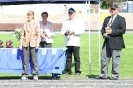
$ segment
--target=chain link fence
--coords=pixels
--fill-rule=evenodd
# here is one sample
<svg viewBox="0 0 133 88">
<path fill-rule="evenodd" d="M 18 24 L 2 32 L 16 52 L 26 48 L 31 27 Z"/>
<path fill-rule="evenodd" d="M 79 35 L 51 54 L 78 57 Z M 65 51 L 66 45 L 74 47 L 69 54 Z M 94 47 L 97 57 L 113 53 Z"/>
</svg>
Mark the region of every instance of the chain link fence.
<svg viewBox="0 0 133 88">
<path fill-rule="evenodd" d="M 133 13 L 133 1 L 128 1 L 124 2 L 116 2 L 113 4 L 117 4 L 119 8 L 119 13 Z"/>
</svg>

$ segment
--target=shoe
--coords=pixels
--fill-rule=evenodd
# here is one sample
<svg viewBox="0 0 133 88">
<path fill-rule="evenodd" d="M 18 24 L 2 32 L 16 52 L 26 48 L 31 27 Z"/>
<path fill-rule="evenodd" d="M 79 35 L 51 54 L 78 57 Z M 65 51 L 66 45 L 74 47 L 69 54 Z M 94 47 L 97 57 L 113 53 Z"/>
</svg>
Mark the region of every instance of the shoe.
<svg viewBox="0 0 133 88">
<path fill-rule="evenodd" d="M 38 79 L 38 77 L 36 76 L 32 78 L 34 79 L 33 80 L 37 81 Z"/>
<path fill-rule="evenodd" d="M 116 77 L 111 77 L 110 80 L 118 80 L 118 78 Z"/>
<path fill-rule="evenodd" d="M 81 73 L 76 73 L 76 76 L 80 76 Z"/>
<path fill-rule="evenodd" d="M 107 79 L 107 78 L 99 76 L 96 76 L 96 79 Z"/>
<path fill-rule="evenodd" d="M 23 76 L 22 78 L 21 76 L 21 80 L 28 80 L 28 77 Z"/>
<path fill-rule="evenodd" d="M 67 72 L 66 71 L 65 75 L 71 75 L 71 73 Z"/>
</svg>

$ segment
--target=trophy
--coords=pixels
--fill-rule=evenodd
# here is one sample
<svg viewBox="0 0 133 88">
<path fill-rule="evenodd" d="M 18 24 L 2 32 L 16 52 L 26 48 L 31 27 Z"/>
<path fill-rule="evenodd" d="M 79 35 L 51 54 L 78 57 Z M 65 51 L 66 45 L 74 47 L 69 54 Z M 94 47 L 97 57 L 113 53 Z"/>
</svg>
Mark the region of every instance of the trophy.
<svg viewBox="0 0 133 88">
<path fill-rule="evenodd" d="M 105 27 L 105 31 L 108 30 L 110 30 L 110 26 L 107 25 L 107 27 Z M 104 33 L 103 35 L 108 38 L 109 37 L 107 33 Z"/>
</svg>

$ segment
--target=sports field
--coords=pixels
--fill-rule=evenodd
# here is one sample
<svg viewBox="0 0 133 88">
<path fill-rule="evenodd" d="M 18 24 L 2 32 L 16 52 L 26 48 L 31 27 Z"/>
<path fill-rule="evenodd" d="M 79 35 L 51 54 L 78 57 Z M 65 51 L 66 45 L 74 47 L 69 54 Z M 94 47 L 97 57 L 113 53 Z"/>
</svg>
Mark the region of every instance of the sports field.
<svg viewBox="0 0 133 88">
<path fill-rule="evenodd" d="M 91 44 L 90 48 L 91 46 L 91 52 L 90 50 L 89 52 L 88 42 L 89 41 L 88 38 L 88 34 L 85 34 L 81 35 L 81 46 L 80 50 L 81 62 L 81 69 L 82 73 L 80 77 L 79 75 L 79 78 L 87 78 L 89 75 L 89 54 L 90 51 L 91 58 L 91 77 L 95 77 L 95 76 L 100 74 L 100 69 L 98 61 L 98 54 L 99 56 L 98 47 L 98 34 L 93 34 L 89 35 L 91 36 Z M 133 41 L 132 43 L 133 34 L 131 33 L 127 34 L 124 35 L 124 36 L 126 48 L 122 50 L 120 69 L 120 78 L 133 78 L 133 61 L 132 56 L 133 58 L 133 51 L 132 53 L 133 47 Z M 54 38 L 53 48 L 54 47 L 63 48 L 64 46 L 64 36 L 63 36 L 58 33 L 57 33 Z M 11 40 L 13 41 L 13 45 L 16 47 L 19 47 L 19 41 L 17 41 L 15 37 L 12 36 L 12 34 L 0 34 L 0 38 L 4 43 L 5 46 L 5 41 L 10 39 Z M 0 77 L 4 77 L 8 78 L 8 77 L 10 78 L 11 76 L 19 78 L 19 75 L 21 78 L 21 75 L 15 74 L 10 74 L 0 73 Z M 67 78 L 75 78 L 74 67 L 74 62 L 72 68 L 73 72 L 71 76 L 67 76 Z M 110 74 L 111 72 L 111 64 L 110 62 L 109 71 L 109 76 L 112 74 Z M 101 35 L 101 43 L 100 50 L 102 47 L 103 39 Z M 66 76 L 62 75 L 61 74 L 60 78 L 66 78 Z M 40 75 L 40 77 L 46 76 L 47 78 L 47 75 L 43 74 L 44 75 Z"/>
</svg>

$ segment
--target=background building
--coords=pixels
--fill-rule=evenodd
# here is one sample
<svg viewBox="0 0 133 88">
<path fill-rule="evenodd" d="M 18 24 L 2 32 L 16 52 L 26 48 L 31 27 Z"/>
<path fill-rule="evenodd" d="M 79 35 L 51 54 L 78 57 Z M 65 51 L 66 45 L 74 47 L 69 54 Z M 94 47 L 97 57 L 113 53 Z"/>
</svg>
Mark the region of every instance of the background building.
<svg viewBox="0 0 133 88">
<path fill-rule="evenodd" d="M 89 8 L 88 4 L 26 4 L 24 5 L 6 5 L 0 6 L 0 13 L 3 14 L 26 14 L 27 11 L 32 10 L 37 14 L 40 14 L 44 11 L 46 11 L 50 14 L 66 14 L 69 8 L 73 7 L 76 11 L 77 13 L 82 14 L 87 14 L 89 9 Z M 91 5 L 90 12 L 93 13 L 97 13 L 98 11 L 98 5 Z"/>
</svg>

